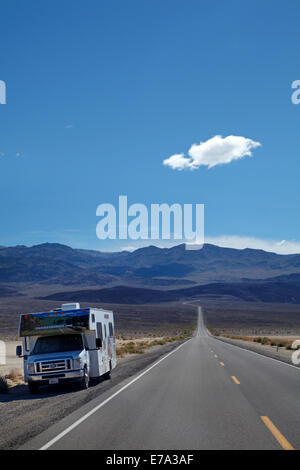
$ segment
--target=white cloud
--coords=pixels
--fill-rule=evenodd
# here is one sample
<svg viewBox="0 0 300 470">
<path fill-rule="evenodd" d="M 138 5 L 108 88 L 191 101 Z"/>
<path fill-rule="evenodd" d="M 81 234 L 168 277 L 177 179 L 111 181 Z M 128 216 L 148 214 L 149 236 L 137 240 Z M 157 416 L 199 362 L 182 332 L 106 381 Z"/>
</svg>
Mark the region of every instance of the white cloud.
<svg viewBox="0 0 300 470">
<path fill-rule="evenodd" d="M 233 235 L 223 235 L 221 236 L 213 237 L 205 236 L 205 243 L 208 243 L 223 247 L 227 247 L 231 248 L 242 249 L 249 248 L 258 249 L 279 254 L 300 254 L 300 241 L 294 240 L 285 240 L 263 239 L 252 237 Z"/>
<path fill-rule="evenodd" d="M 141 248 L 145 248 L 150 246 L 154 246 L 158 248 L 171 248 L 180 244 L 184 243 L 184 240 L 178 241 L 177 243 L 173 240 L 139 240 L 129 240 L 127 241 L 127 245 L 117 245 L 113 251 L 119 252 L 120 251 L 128 251 L 132 252 L 136 250 Z"/>
<path fill-rule="evenodd" d="M 190 166 L 189 159 L 185 157 L 183 153 L 181 154 L 175 154 L 163 161 L 163 164 L 169 166 L 173 169 L 181 170 L 185 168 L 189 168 Z"/>
<path fill-rule="evenodd" d="M 235 235 L 223 235 L 215 237 L 205 236 L 205 244 L 211 244 L 223 247 L 239 249 L 243 249 L 247 248 L 258 249 L 283 255 L 288 254 L 300 254 L 300 240 L 285 240 L 263 239 L 255 237 L 251 237 Z M 152 240 L 138 240 L 136 241 L 128 241 L 128 245 L 118 246 L 114 251 L 134 251 L 139 248 L 146 247 L 152 245 L 161 248 L 170 248 L 179 244 L 184 243 L 184 239 L 175 244 L 174 240 L 158 240 L 160 241 Z"/>
<path fill-rule="evenodd" d="M 224 138 L 219 135 L 217 135 L 198 145 L 193 143 L 188 152 L 188 156 L 186 156 L 182 153 L 173 155 L 163 161 L 163 164 L 177 170 L 181 170 L 187 168 L 191 170 L 197 169 L 201 166 L 206 166 L 209 168 L 223 164 L 227 164 L 235 160 L 241 159 L 246 156 L 252 156 L 252 150 L 262 145 L 261 144 L 251 139 L 240 136 L 228 136 Z"/>
<path fill-rule="evenodd" d="M 21 157 L 21 153 L 20 152 L 16 152 L 5 154 L 4 152 L 0 152 L 0 158 L 4 157 L 13 158 L 16 156 L 17 157 Z"/>
</svg>

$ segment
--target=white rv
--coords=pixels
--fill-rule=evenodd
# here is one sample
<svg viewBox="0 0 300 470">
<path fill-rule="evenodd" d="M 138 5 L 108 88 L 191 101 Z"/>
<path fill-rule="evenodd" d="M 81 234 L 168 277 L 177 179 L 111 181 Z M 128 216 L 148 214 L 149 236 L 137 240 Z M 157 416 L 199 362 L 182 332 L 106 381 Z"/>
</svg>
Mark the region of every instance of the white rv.
<svg viewBox="0 0 300 470">
<path fill-rule="evenodd" d="M 52 311 L 40 313 L 23 314 L 20 319 L 19 334 L 22 339 L 22 346 L 17 346 L 17 355 L 24 358 L 24 378 L 28 385 L 30 393 L 37 393 L 41 384 L 56 384 L 64 382 L 77 382 L 83 388 L 87 388 L 91 379 L 95 379 L 105 375 L 109 377 L 112 369 L 116 366 L 116 357 L 113 312 L 96 308 L 80 308 L 79 303 L 73 304 L 64 304 L 59 308 Z"/>
</svg>

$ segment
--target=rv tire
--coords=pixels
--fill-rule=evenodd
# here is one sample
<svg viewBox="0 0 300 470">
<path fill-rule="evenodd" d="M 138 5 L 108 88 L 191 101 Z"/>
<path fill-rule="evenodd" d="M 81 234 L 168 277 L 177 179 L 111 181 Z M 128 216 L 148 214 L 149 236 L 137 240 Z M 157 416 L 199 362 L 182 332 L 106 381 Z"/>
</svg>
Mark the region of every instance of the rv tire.
<svg viewBox="0 0 300 470">
<path fill-rule="evenodd" d="M 83 390 L 88 389 L 89 385 L 89 376 L 86 366 L 84 369 L 84 375 L 81 382 L 81 387 L 79 387 Z"/>
<path fill-rule="evenodd" d="M 38 393 L 39 389 L 39 385 L 33 382 L 29 381 L 28 384 L 29 393 L 33 395 Z"/>
<path fill-rule="evenodd" d="M 103 377 L 105 379 L 109 379 L 111 378 L 111 374 L 112 368 L 111 362 L 110 360 L 109 367 L 109 371 L 104 374 Z"/>
</svg>

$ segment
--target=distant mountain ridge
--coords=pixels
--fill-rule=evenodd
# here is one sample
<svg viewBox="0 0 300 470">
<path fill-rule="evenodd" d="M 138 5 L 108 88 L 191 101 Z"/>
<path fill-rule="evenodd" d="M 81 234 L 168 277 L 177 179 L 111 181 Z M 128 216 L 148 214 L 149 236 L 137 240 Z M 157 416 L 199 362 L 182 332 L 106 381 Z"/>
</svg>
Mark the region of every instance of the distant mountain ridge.
<svg viewBox="0 0 300 470">
<path fill-rule="evenodd" d="M 290 276 L 292 281 L 300 275 L 300 254 L 290 255 L 280 255 L 261 250 L 249 249 L 240 250 L 205 244 L 201 250 L 186 250 L 184 245 L 180 245 L 169 248 L 160 248 L 153 246 L 139 249 L 133 252 L 102 252 L 91 250 L 75 249 L 56 243 L 45 243 L 31 247 L 27 247 L 22 245 L 14 247 L 0 247 L 0 283 L 29 283 L 108 287 L 119 285 L 155 287 L 165 289 L 201 284 L 229 282 L 251 282 L 251 280 L 264 280 L 277 277 L 279 281 L 284 281 L 285 276 Z"/>
<path fill-rule="evenodd" d="M 120 304 L 140 304 L 170 302 L 192 300 L 230 298 L 250 302 L 264 302 L 300 304 L 300 281 L 293 283 L 284 283 L 275 282 L 222 283 L 218 283 L 203 285 L 182 289 L 163 290 L 140 288 L 136 288 L 128 286 L 117 286 L 109 288 L 83 290 L 64 292 L 58 292 L 45 297 L 40 298 L 44 300 L 69 301 L 89 302 L 90 303 L 96 302 Z"/>
</svg>

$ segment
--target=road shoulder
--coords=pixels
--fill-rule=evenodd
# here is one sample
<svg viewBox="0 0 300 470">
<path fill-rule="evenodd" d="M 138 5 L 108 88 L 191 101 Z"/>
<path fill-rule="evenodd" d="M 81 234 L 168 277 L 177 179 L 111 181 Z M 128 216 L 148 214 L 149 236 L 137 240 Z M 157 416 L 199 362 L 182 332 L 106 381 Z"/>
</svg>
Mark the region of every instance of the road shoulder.
<svg viewBox="0 0 300 470">
<path fill-rule="evenodd" d="M 180 345 L 185 341 L 181 341 L 162 346 L 153 351 L 137 356 L 127 358 L 121 361 L 113 371 L 111 380 L 101 380 L 99 383 L 92 386 L 87 390 L 57 389 L 53 389 L 43 394 L 35 396 L 29 395 L 26 387 L 21 387 L 7 395 L 0 395 L 0 426 L 1 430 L 0 443 L 0 449 L 14 449 L 19 448 L 27 442 L 47 429 L 51 426 L 90 402 L 94 399 L 101 396 L 112 389 L 136 374 L 146 368 L 160 358 Z"/>
<path fill-rule="evenodd" d="M 219 336 L 212 336 L 213 338 L 225 343 L 229 343 L 230 344 L 241 348 L 279 361 L 300 368 L 300 364 L 295 366 L 292 362 L 291 357 L 293 351 L 285 351 L 287 350 L 281 351 L 282 350 L 277 351 L 274 349 L 270 349 L 262 345 L 246 341 L 234 339 L 227 338 Z"/>
</svg>

